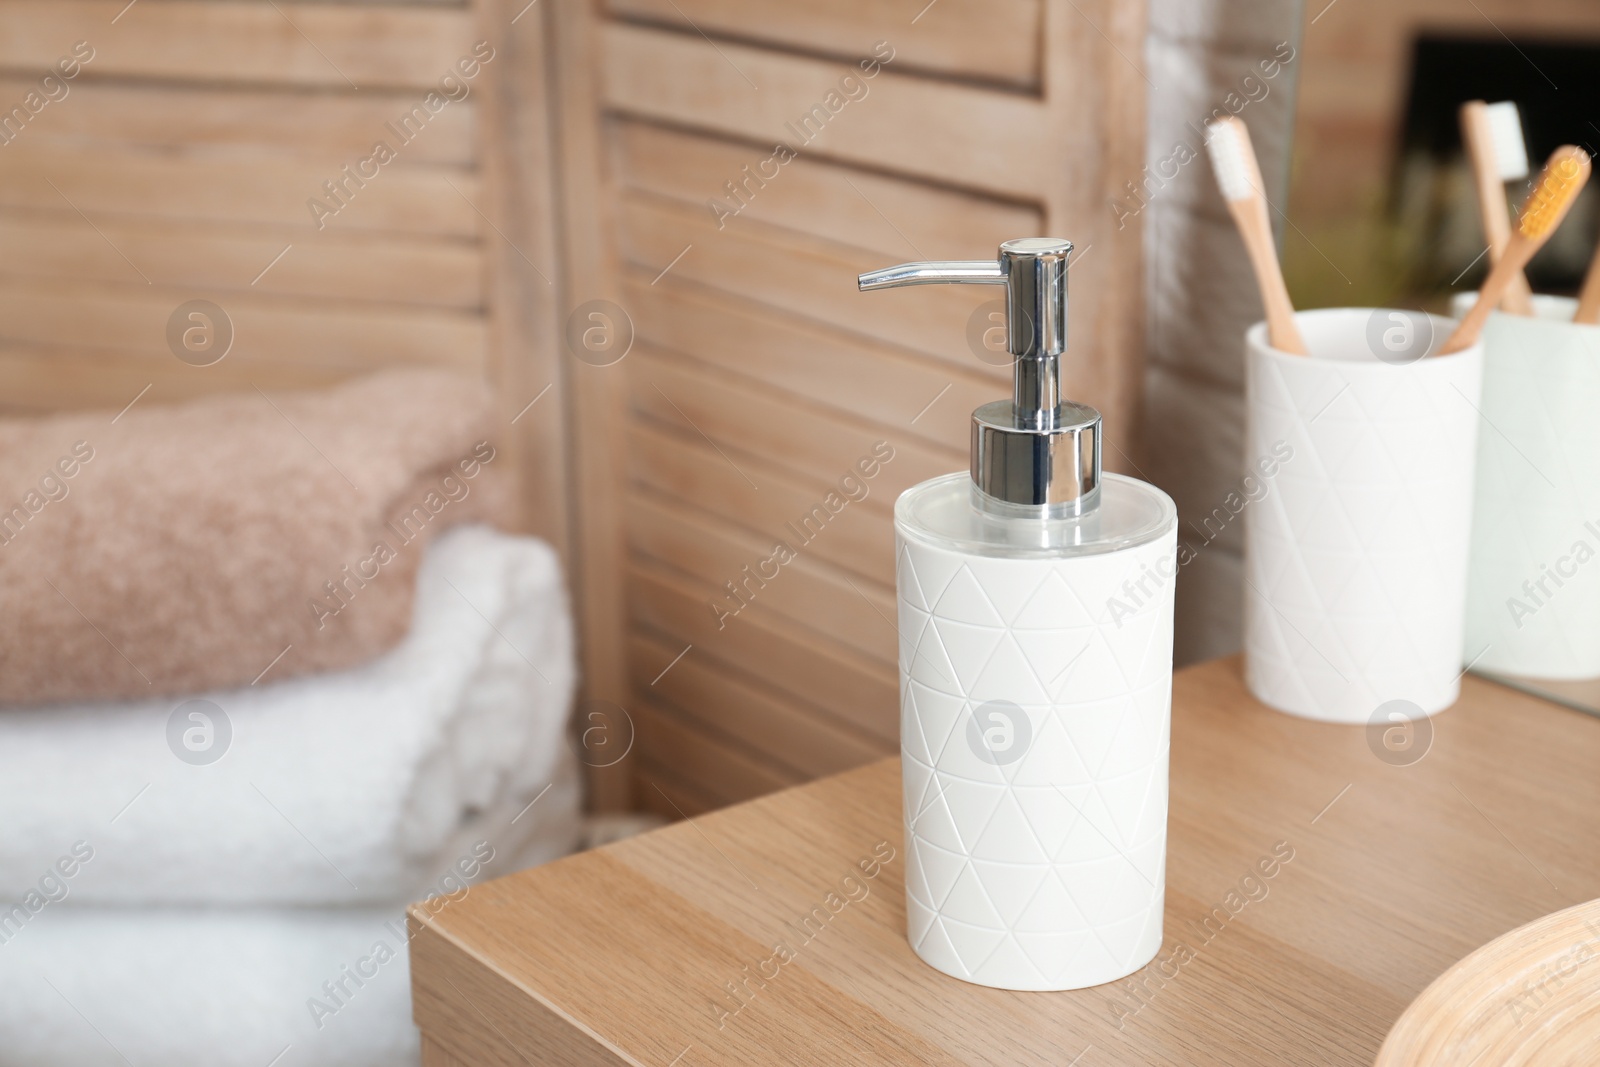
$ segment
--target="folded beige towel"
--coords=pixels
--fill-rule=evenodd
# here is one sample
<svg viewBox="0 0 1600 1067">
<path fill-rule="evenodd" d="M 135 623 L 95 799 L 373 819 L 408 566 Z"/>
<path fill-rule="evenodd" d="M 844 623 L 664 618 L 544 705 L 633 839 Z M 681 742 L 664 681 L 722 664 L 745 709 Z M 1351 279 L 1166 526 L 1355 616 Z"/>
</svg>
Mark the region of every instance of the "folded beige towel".
<svg viewBox="0 0 1600 1067">
<path fill-rule="evenodd" d="M 419 370 L 384 373 L 321 392 L 271 395 L 256 390 L 169 406 L 137 404 L 122 413 L 98 411 L 0 422 L 0 703 L 12 704 L 185 693 L 355 665 L 395 645 L 406 631 L 423 544 L 454 522 L 502 518 L 507 501 L 500 459 L 489 441 L 489 398 L 482 382 L 457 374 Z"/>
</svg>

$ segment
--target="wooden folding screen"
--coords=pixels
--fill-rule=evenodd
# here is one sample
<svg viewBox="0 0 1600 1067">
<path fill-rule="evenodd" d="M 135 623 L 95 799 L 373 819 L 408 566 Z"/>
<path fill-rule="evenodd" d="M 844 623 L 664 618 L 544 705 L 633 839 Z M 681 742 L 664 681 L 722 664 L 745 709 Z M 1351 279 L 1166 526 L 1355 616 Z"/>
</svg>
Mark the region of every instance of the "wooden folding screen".
<svg viewBox="0 0 1600 1067">
<path fill-rule="evenodd" d="M 1130 194 L 1143 186 L 1143 5 L 1122 0 L 822 0 L 797 6 L 768 0 L 499 0 L 324 3 L 252 0 L 10 0 L 0 13 L 0 183 L 0 405 L 12 412 L 143 403 L 221 389 L 305 387 L 393 364 L 432 363 L 490 376 L 524 492 L 525 527 L 551 539 L 568 557 L 586 681 L 577 727 L 596 766 L 596 803 L 690 813 L 856 764 L 897 748 L 892 502 L 907 485 L 965 466 L 969 410 L 1007 392 L 1007 368 L 983 342 L 996 293 L 983 288 L 856 293 L 856 272 L 914 258 L 991 257 L 1002 239 L 1045 234 L 1075 240 L 1069 393 L 1103 408 L 1109 425 L 1108 465 L 1126 468 L 1139 385 L 1140 227 Z M 234 338 L 227 357 L 206 367 L 173 354 L 173 313 L 195 299 L 221 307 Z M 76 49 L 93 51 L 70 78 L 46 73 Z"/>
<path fill-rule="evenodd" d="M 992 257 L 1000 240 L 1048 233 L 1075 240 L 1070 392 L 1103 407 L 1110 427 L 1109 464 L 1125 468 L 1138 385 L 1140 249 L 1138 217 L 1112 203 L 1143 184 L 1143 5 L 1107 0 L 981 0 L 790 4 L 725 0 L 612 0 L 602 6 L 552 5 L 561 115 L 569 311 L 602 298 L 618 306 L 632 349 L 608 367 L 590 352 L 573 373 L 579 561 L 596 698 L 625 706 L 638 732 L 631 763 L 633 801 L 671 815 L 736 801 L 898 749 L 892 502 L 907 485 L 965 467 L 969 410 L 1008 392 L 1008 371 L 982 342 L 992 290 L 922 289 L 863 295 L 854 290 L 858 271 L 916 258 Z"/>
</svg>

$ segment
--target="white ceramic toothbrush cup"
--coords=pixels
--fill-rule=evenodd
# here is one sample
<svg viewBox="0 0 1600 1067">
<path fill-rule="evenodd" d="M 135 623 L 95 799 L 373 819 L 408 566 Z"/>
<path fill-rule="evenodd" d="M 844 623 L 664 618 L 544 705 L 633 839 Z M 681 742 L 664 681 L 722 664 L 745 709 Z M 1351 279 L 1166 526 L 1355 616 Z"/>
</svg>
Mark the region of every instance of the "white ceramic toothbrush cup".
<svg viewBox="0 0 1600 1067">
<path fill-rule="evenodd" d="M 1282 460 L 1268 496 L 1246 508 L 1244 643 L 1247 685 L 1257 698 L 1278 710 L 1313 719 L 1345 723 L 1433 715 L 1458 699 L 1482 362 L 1481 344 L 1448 356 L 1433 356 L 1455 324 L 1446 318 L 1385 309 L 1341 308 L 1302 312 L 1295 316 L 1310 356 L 1289 354 L 1268 347 L 1264 323 L 1247 331 L 1247 463 L 1274 454 Z"/>
<path fill-rule="evenodd" d="M 1067 559 L 996 559 L 956 553 L 901 535 L 898 548 L 908 940 L 921 959 L 946 974 L 978 984 L 1014 990 L 1068 990 L 1118 980 L 1150 962 L 1162 942 L 1170 720 L 1173 589 L 1177 562 L 1175 512 L 1167 500 L 1167 529 L 1158 538 L 1134 547 Z"/>
<path fill-rule="evenodd" d="M 1535 318 L 1492 312 L 1484 332 L 1484 386 L 1481 410 L 1486 424 L 1479 437 L 1464 660 L 1486 670 L 1551 679 L 1582 679 L 1600 676 L 1600 326 L 1572 324 L 1576 303 L 1569 298 L 1535 296 Z M 1471 307 L 1476 294 L 1457 294 L 1453 307 L 1459 316 Z"/>
</svg>

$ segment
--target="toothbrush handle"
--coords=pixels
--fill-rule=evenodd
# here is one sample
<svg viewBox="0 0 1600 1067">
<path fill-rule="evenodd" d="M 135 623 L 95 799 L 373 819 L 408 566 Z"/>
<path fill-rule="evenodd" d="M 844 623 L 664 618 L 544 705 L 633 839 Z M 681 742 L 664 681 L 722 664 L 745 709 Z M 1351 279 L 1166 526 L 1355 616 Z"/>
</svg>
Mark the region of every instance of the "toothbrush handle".
<svg viewBox="0 0 1600 1067">
<path fill-rule="evenodd" d="M 1478 196 L 1481 224 L 1488 244 L 1491 267 L 1503 258 L 1511 233 L 1511 222 L 1504 183 L 1500 179 L 1499 165 L 1495 156 L 1487 109 L 1480 101 L 1462 106 L 1461 121 L 1463 140 L 1466 147 Z M 1506 310 L 1517 314 L 1532 315 L 1531 289 L 1522 271 L 1518 270 L 1509 282 L 1503 302 Z"/>
<path fill-rule="evenodd" d="M 1578 306 L 1573 321 L 1582 324 L 1600 324 L 1600 247 L 1596 252 L 1587 271 L 1579 296 Z"/>
<path fill-rule="evenodd" d="M 1294 319 L 1294 310 L 1277 257 L 1270 223 L 1264 198 L 1258 195 L 1248 200 L 1230 201 L 1228 205 L 1243 239 L 1259 288 L 1268 327 L 1268 339 L 1272 347 L 1284 352 L 1305 355 L 1308 351 Z"/>
<path fill-rule="evenodd" d="M 1439 355 L 1453 354 L 1470 347 L 1476 342 L 1491 312 L 1501 300 L 1515 275 L 1519 274 L 1543 242 L 1530 240 L 1518 232 L 1509 239 L 1505 255 L 1495 264 L 1480 290 L 1476 302 L 1438 351 Z"/>
<path fill-rule="evenodd" d="M 1511 277 L 1501 301 L 1502 308 L 1510 313 L 1525 316 L 1532 316 L 1534 312 L 1531 287 L 1523 270 L 1519 269 Z M 1504 255 L 1504 245 L 1498 250 L 1491 248 L 1490 254 L 1493 259 Z"/>
</svg>

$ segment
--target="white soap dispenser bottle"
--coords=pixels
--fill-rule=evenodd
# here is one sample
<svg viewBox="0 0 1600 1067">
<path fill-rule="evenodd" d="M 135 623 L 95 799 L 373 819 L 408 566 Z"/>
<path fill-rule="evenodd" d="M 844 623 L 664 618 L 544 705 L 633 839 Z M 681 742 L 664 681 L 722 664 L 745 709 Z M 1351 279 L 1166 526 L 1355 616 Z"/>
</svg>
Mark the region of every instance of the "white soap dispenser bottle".
<svg viewBox="0 0 1600 1067">
<path fill-rule="evenodd" d="M 908 937 L 919 957 L 942 972 L 981 985 L 1020 990 L 1066 990 L 1113 981 L 1146 965 L 1161 946 L 1163 922 L 1174 579 L 1178 567 L 1175 506 L 1165 493 L 1139 480 L 1101 472 L 1100 413 L 1060 396 L 1060 359 L 1066 343 L 1068 241 L 1035 237 L 1001 244 L 998 260 L 912 263 L 860 275 L 860 289 L 947 282 L 1005 285 L 1014 397 L 981 406 L 972 414 L 970 471 L 924 481 L 904 493 L 895 504 Z"/>
</svg>

